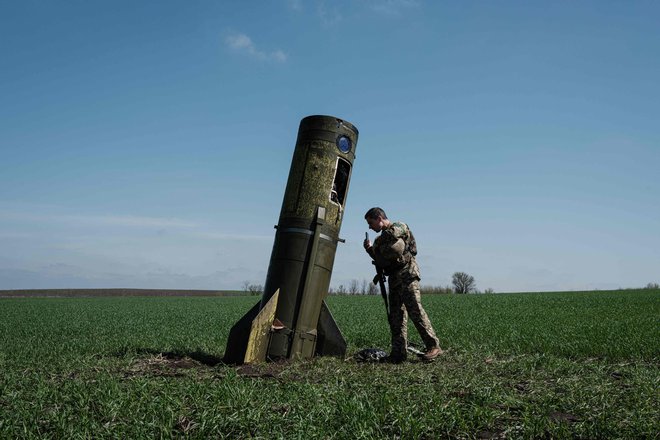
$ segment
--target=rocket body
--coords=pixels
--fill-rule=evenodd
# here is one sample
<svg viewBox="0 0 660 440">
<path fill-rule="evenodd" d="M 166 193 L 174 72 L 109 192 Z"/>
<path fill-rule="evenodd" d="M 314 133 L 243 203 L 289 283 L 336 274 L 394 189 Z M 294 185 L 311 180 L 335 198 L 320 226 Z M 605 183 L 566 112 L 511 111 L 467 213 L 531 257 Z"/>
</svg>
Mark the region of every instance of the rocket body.
<svg viewBox="0 0 660 440">
<path fill-rule="evenodd" d="M 334 261 L 345 207 L 359 131 L 349 122 L 330 116 L 308 116 L 301 121 L 278 223 L 262 299 L 231 329 L 224 360 L 234 363 L 281 359 L 309 358 L 317 354 L 343 355 L 347 346 L 324 301 L 329 288 Z"/>
</svg>

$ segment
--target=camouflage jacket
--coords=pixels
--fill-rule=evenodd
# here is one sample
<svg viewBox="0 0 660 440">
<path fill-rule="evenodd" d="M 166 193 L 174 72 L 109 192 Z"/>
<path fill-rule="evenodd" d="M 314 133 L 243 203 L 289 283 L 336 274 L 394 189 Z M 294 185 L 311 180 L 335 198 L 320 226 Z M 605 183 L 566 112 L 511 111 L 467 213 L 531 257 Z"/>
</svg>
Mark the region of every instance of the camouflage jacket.
<svg viewBox="0 0 660 440">
<path fill-rule="evenodd" d="M 383 268 L 386 275 L 393 276 L 400 276 L 409 275 L 419 279 L 420 273 L 415 257 L 417 253 L 416 241 L 409 227 L 404 222 L 392 222 L 388 227 L 382 230 L 380 235 L 374 240 L 373 251 L 373 256 L 378 266 Z"/>
</svg>

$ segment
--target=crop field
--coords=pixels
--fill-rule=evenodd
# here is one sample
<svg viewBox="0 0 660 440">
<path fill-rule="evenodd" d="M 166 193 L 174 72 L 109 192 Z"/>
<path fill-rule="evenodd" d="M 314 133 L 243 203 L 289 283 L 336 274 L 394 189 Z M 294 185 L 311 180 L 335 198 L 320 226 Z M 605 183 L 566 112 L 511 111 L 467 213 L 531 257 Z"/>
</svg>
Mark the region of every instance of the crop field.
<svg viewBox="0 0 660 440">
<path fill-rule="evenodd" d="M 309 361 L 240 366 L 225 365 L 221 362 L 230 326 L 257 301 L 257 297 L 105 297 L 83 298 L 0 298 L 0 438 L 290 438 L 401 438 L 405 439 L 484 438 L 660 438 L 660 290 L 645 290 L 483 295 L 427 295 L 422 298 L 446 353 L 430 364 L 412 358 L 400 365 L 358 363 L 350 357 L 360 349 L 370 347 L 388 348 L 389 336 L 382 299 L 374 296 L 329 297 L 328 303 L 349 344 L 348 359 L 318 358 Z M 412 325 L 408 331 L 413 345 L 421 342 Z"/>
</svg>

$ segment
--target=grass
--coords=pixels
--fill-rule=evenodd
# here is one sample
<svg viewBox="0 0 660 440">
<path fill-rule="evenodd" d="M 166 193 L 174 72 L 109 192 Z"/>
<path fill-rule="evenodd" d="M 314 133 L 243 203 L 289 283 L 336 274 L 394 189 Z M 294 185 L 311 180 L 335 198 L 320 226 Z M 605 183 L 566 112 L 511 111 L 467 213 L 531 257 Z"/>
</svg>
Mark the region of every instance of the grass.
<svg viewBox="0 0 660 440">
<path fill-rule="evenodd" d="M 0 299 L 0 438 L 505 438 L 658 438 L 659 426 L 660 290 L 525 294 L 424 296 L 423 302 L 448 353 L 432 364 L 412 360 L 400 365 L 355 363 L 352 359 L 318 358 L 310 361 L 235 367 L 220 364 L 230 326 L 257 300 L 253 297 L 215 298 L 140 297 L 106 298 L 30 298 Z M 382 301 L 379 297 L 330 297 L 328 303 L 349 344 L 349 355 L 364 347 L 388 347 L 389 339 Z M 414 343 L 420 340 L 412 327 L 409 332 Z"/>
</svg>

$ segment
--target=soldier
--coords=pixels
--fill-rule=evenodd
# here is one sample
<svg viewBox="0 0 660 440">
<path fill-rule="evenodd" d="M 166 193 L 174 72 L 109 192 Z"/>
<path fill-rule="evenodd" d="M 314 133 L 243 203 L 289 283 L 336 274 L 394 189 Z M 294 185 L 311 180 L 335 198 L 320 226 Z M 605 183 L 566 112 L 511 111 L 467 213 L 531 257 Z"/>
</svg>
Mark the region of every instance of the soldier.
<svg viewBox="0 0 660 440">
<path fill-rule="evenodd" d="M 380 234 L 375 240 L 373 246 L 368 238 L 364 240 L 364 247 L 367 252 L 388 277 L 389 291 L 389 322 L 391 333 L 392 346 L 389 360 L 398 364 L 407 358 L 407 320 L 406 311 L 412 320 L 426 347 L 423 359 L 429 361 L 443 353 L 430 321 L 421 303 L 419 284 L 420 278 L 420 272 L 415 257 L 417 253 L 416 243 L 413 235 L 406 223 L 398 222 L 391 222 L 381 208 L 373 207 L 365 215 L 369 228 Z"/>
</svg>

